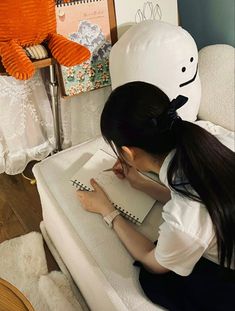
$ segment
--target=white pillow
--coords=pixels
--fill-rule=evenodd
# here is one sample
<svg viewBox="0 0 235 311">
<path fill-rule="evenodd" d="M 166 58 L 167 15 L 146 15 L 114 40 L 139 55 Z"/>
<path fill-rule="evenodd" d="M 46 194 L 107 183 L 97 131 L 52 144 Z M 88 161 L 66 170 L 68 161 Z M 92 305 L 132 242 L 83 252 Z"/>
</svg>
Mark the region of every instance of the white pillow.
<svg viewBox="0 0 235 311">
<path fill-rule="evenodd" d="M 199 118 L 203 120 L 207 120 L 224 127 L 225 128 L 234 131 L 235 106 L 234 89 L 234 71 L 235 65 L 234 61 L 235 55 L 235 50 L 232 46 L 226 45 L 211 45 L 200 50 L 199 55 L 199 66 L 202 85 L 202 98 L 199 113 Z"/>
<path fill-rule="evenodd" d="M 179 95 L 183 95 L 189 98 L 188 102 L 183 107 L 179 109 L 179 115 L 184 119 L 190 121 L 196 120 L 200 103 L 201 93 L 201 88 L 199 76 L 197 71 L 198 61 L 198 52 L 195 42 L 188 32 L 181 28 L 181 27 L 158 21 L 145 21 L 131 27 L 112 48 L 110 56 L 110 70 L 113 89 L 128 82 L 135 81 L 144 81 L 156 85 L 166 93 L 171 100 Z"/>
</svg>

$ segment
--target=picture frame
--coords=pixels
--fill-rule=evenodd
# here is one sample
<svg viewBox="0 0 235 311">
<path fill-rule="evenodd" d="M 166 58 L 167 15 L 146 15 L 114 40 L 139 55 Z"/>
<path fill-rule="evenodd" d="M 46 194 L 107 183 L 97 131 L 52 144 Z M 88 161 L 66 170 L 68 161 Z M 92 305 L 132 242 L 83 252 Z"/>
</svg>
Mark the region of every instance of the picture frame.
<svg viewBox="0 0 235 311">
<path fill-rule="evenodd" d="M 133 25 L 140 22 L 148 20 L 157 20 L 167 22 L 174 25 L 179 25 L 178 6 L 178 0 L 128 0 L 130 1 L 122 0 L 115 0 L 116 25 L 117 29 L 118 37 L 119 38 Z"/>
</svg>

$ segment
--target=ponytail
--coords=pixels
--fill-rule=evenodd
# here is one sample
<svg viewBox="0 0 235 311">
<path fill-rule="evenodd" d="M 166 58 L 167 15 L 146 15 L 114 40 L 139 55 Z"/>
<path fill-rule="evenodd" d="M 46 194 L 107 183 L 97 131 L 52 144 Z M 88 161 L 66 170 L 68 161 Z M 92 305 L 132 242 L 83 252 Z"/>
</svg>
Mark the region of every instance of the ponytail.
<svg viewBox="0 0 235 311">
<path fill-rule="evenodd" d="M 182 121 L 175 124 L 174 130 L 176 139 L 176 152 L 168 168 L 167 176 L 169 185 L 176 191 L 194 200 L 204 203 L 208 211 L 213 222 L 217 240 L 220 265 L 231 267 L 232 261 L 235 257 L 235 197 L 234 193 L 235 185 L 235 156 L 233 152 L 221 143 L 211 134 L 202 128 L 192 123 L 186 121 Z M 184 182 L 177 184 L 174 178 L 177 171 L 177 176 L 181 177 Z M 190 191 L 191 187 L 194 191 Z"/>
</svg>

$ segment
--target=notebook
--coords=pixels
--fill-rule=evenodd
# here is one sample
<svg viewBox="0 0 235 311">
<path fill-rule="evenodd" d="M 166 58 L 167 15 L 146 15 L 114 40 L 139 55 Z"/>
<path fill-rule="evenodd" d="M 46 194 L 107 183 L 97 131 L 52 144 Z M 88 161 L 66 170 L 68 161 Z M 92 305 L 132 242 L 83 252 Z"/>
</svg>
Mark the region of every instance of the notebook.
<svg viewBox="0 0 235 311">
<path fill-rule="evenodd" d="M 98 150 L 85 164 L 82 168 L 79 169 L 76 173 L 71 179 L 72 185 L 78 189 L 84 190 L 91 191 L 93 190 L 90 184 L 90 179 L 93 178 L 101 185 L 113 203 L 115 207 L 120 211 L 122 215 L 134 223 L 140 225 L 143 221 L 151 209 L 155 202 L 155 200 L 146 194 L 131 187 L 131 186 L 127 180 L 121 180 L 115 176 L 115 175 L 112 171 L 106 172 L 102 171 L 110 168 L 114 165 L 116 161 L 115 157 L 102 150 Z"/>
<path fill-rule="evenodd" d="M 87 47 L 91 53 L 91 58 L 83 63 L 79 65 L 71 67 L 60 66 L 60 82 L 63 95 L 67 96 L 71 96 L 97 89 L 107 86 L 111 84 L 109 70 L 109 55 L 111 48 L 110 11 L 107 0 L 80 0 L 65 2 L 62 0 L 56 0 L 56 10 L 57 32 L 58 33 L 75 42 Z"/>
</svg>

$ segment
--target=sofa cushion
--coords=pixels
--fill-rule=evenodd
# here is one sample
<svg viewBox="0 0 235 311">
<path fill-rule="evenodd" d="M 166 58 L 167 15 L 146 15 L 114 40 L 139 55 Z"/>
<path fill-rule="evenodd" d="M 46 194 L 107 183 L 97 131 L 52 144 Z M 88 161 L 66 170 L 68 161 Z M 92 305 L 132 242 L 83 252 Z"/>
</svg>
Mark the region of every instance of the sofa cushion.
<svg viewBox="0 0 235 311">
<path fill-rule="evenodd" d="M 91 310 L 114 311 L 152 311 L 163 310 L 159 306 L 152 304 L 144 295 L 138 281 L 138 269 L 132 265 L 134 260 L 121 243 L 116 234 L 105 225 L 100 215 L 89 213 L 82 208 L 77 198 L 75 190 L 71 184 L 70 179 L 74 174 L 98 149 L 102 148 L 110 152 L 110 149 L 103 140 L 99 138 L 56 154 L 35 165 L 33 171 L 36 178 L 42 205 L 44 223 L 49 236 L 76 283 L 84 296 Z M 141 226 L 135 226 L 139 230 L 153 241 L 158 238 L 158 227 L 162 223 L 160 203 L 156 203 Z M 206 121 L 195 122 L 216 136 L 226 145 L 231 146 L 231 141 L 234 141 L 234 133 Z"/>
<path fill-rule="evenodd" d="M 122 244 L 114 232 L 105 225 L 101 216 L 86 212 L 81 206 L 76 195 L 75 189 L 71 185 L 70 179 L 79 168 L 100 148 L 108 148 L 101 138 L 69 149 L 59 153 L 37 164 L 33 170 L 37 181 L 37 185 L 41 200 L 43 211 L 43 217 L 47 232 L 65 264 L 68 268 L 72 276 L 85 298 L 91 310 L 114 311 L 140 311 L 144 310 L 153 311 L 162 310 L 162 308 L 151 303 L 144 295 L 138 281 L 138 268 L 132 265 L 134 261 Z M 158 227 L 161 222 L 161 205 L 156 203 L 142 225 L 136 227 L 142 232 L 154 241 L 158 235 Z"/>
<path fill-rule="evenodd" d="M 234 82 L 235 70 L 234 72 L 235 64 L 235 50 L 232 46 L 226 45 L 211 45 L 200 50 L 199 55 L 199 66 L 202 89 L 202 97 L 199 112 L 199 119 L 210 121 L 234 132 L 235 110 Z"/>
</svg>

